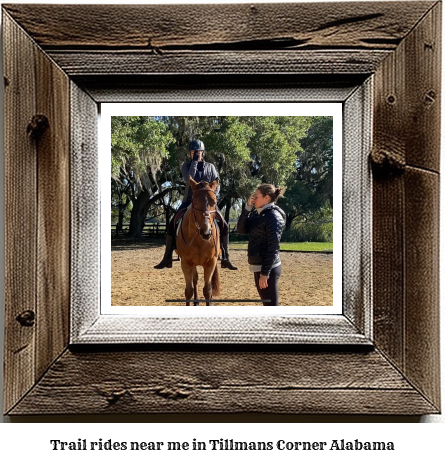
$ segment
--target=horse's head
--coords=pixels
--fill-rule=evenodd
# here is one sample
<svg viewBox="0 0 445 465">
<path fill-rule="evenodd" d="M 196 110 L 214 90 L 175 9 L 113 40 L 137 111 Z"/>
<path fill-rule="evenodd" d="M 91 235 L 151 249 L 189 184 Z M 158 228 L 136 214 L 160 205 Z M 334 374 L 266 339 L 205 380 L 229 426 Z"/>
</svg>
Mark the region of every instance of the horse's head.
<svg viewBox="0 0 445 465">
<path fill-rule="evenodd" d="M 212 232 L 212 228 L 213 218 L 212 213 L 216 212 L 216 197 L 215 192 L 219 182 L 216 180 L 209 184 L 208 182 L 202 181 L 198 183 L 190 177 L 190 184 L 193 192 L 192 199 L 192 207 L 195 212 L 195 217 L 199 226 L 200 234 L 206 240 L 210 239 Z"/>
</svg>

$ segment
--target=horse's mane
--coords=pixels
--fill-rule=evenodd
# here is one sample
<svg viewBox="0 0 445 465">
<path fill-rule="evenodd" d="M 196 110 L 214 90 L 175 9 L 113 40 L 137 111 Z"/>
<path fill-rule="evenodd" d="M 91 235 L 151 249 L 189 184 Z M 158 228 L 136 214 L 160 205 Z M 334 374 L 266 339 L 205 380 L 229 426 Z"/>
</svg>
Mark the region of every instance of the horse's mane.
<svg viewBox="0 0 445 465">
<path fill-rule="evenodd" d="M 210 184 L 206 181 L 200 181 L 197 185 L 197 190 L 204 189 L 208 189 L 209 185 Z"/>
</svg>

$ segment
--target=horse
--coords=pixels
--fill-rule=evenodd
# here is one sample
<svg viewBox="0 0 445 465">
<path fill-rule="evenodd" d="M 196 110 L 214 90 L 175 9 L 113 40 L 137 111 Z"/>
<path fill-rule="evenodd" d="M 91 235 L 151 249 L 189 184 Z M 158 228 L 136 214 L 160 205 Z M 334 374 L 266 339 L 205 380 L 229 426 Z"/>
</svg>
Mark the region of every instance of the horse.
<svg viewBox="0 0 445 465">
<path fill-rule="evenodd" d="M 212 305 L 211 299 L 220 294 L 220 278 L 217 265 L 217 259 L 221 252 L 219 236 L 219 231 L 215 222 L 216 204 L 215 191 L 218 185 L 218 180 L 214 181 L 210 184 L 204 181 L 198 183 L 190 177 L 189 181 L 192 189 L 192 203 L 183 217 L 176 240 L 176 251 L 179 256 L 186 283 L 185 296 L 186 300 L 191 300 L 193 294 L 195 301 L 198 297 L 197 287 L 198 279 L 197 266 L 202 266 L 204 270 L 204 286 L 203 291 L 207 306 Z M 190 302 L 185 302 L 188 307 Z M 198 306 L 198 301 L 193 303 Z"/>
</svg>

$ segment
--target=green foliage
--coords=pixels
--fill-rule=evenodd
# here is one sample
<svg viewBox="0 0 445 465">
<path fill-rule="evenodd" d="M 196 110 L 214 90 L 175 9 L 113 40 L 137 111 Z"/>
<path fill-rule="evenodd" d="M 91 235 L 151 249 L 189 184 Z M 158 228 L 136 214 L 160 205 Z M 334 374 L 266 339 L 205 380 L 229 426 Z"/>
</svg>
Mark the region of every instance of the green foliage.
<svg viewBox="0 0 445 465">
<path fill-rule="evenodd" d="M 251 158 L 248 145 L 250 140 L 254 134 L 253 130 L 249 125 L 242 122 L 239 117 L 236 116 L 214 117 L 214 125 L 212 130 L 202 138 L 206 146 L 207 160 L 214 163 L 219 172 L 221 187 L 221 197 L 237 198 L 241 196 L 246 196 L 256 181 L 252 181 L 249 166 Z"/>
<path fill-rule="evenodd" d="M 311 117 L 293 116 L 261 116 L 243 117 L 229 116 L 225 117 L 214 117 L 214 127 L 204 138 L 209 159 L 219 165 L 221 179 L 223 183 L 222 192 L 232 198 L 241 198 L 246 200 L 260 183 L 271 183 L 278 186 L 285 186 L 288 180 L 296 170 L 297 152 L 302 150 L 300 143 L 301 138 L 305 137 L 311 122 Z"/>
<path fill-rule="evenodd" d="M 261 183 L 269 183 L 286 188 L 285 197 L 278 202 L 287 215 L 287 229 L 295 218 L 302 220 L 315 213 L 332 200 L 332 117 L 275 116 L 112 116 L 111 154 L 111 170 L 113 199 L 112 212 L 124 211 L 127 219 L 129 210 L 138 198 L 139 193 L 143 190 L 149 193 L 148 198 L 161 194 L 161 198 L 150 206 L 149 216 L 156 217 L 168 208 L 170 215 L 181 198 L 181 193 L 185 182 L 180 171 L 181 164 L 189 159 L 188 144 L 193 139 L 198 138 L 204 141 L 206 148 L 206 161 L 213 163 L 218 170 L 221 184 L 220 198 L 232 206 L 228 217 L 233 218 L 239 215 L 241 205 Z M 169 187 L 174 187 L 163 196 L 161 192 Z"/>
<path fill-rule="evenodd" d="M 302 116 L 259 116 L 257 117 L 246 117 L 255 131 L 255 135 L 251 140 L 249 146 L 258 170 L 257 176 L 265 183 L 270 183 L 281 187 L 285 186 L 291 175 L 296 170 L 297 152 L 301 150 L 300 141 L 306 134 L 311 122 L 311 118 Z"/>
<path fill-rule="evenodd" d="M 302 150 L 299 154 L 298 165 L 298 179 L 306 182 L 312 185 L 316 193 L 321 196 L 332 204 L 333 188 L 333 122 L 332 117 L 322 116 L 313 117 L 312 124 L 309 129 L 307 135 L 301 142 Z"/>
<path fill-rule="evenodd" d="M 290 234 L 289 230 L 294 219 L 306 220 L 308 216 L 317 212 L 327 204 L 332 206 L 333 168 L 333 144 L 332 117 L 318 116 L 311 118 L 311 124 L 308 129 L 306 137 L 302 138 L 300 143 L 301 147 L 298 156 L 295 172 L 290 175 L 287 181 L 287 186 L 284 198 L 278 200 L 278 204 L 287 214 L 286 231 Z M 310 226 L 300 227 L 302 234 L 316 236 L 315 230 L 309 233 Z"/>
<path fill-rule="evenodd" d="M 286 213 L 290 214 L 295 218 L 304 215 L 308 215 L 315 212 L 320 209 L 324 201 L 323 196 L 318 193 L 315 187 L 308 182 L 309 181 L 292 179 L 288 181 L 288 182 L 284 197 L 279 199 L 277 203 Z"/>
<path fill-rule="evenodd" d="M 207 146 L 212 151 L 222 152 L 224 154 L 226 163 L 231 166 L 233 165 L 237 166 L 250 161 L 250 151 L 247 145 L 254 134 L 253 129 L 248 125 L 241 122 L 238 116 L 221 117 L 222 123 L 203 138 Z"/>
<path fill-rule="evenodd" d="M 121 174 L 134 181 L 140 190 L 144 186 L 147 190 L 151 188 L 150 175 L 156 184 L 156 173 L 160 168 L 162 160 L 169 155 L 168 147 L 174 140 L 172 135 L 163 122 L 157 120 L 153 117 L 139 116 L 111 116 L 111 153 L 112 157 L 111 168 L 112 178 L 118 179 Z"/>
<path fill-rule="evenodd" d="M 283 232 L 282 239 L 283 242 L 333 242 L 333 223 L 332 210 L 329 206 L 325 206 L 312 215 L 308 216 L 304 221 L 294 222 L 289 230 Z"/>
<path fill-rule="evenodd" d="M 333 223 L 321 224 L 310 222 L 298 223 L 290 230 L 284 232 L 282 238 L 282 242 L 332 242 L 333 236 Z"/>
</svg>

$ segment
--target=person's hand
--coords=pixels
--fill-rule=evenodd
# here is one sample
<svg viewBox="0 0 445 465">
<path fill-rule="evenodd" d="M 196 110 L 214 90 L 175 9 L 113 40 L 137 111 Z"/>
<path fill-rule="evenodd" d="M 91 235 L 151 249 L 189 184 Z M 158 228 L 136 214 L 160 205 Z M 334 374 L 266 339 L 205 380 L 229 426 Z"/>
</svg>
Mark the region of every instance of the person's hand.
<svg viewBox="0 0 445 465">
<path fill-rule="evenodd" d="M 201 157 L 198 151 L 195 151 L 193 158 L 194 161 L 199 161 L 197 162 L 201 161 Z"/>
<path fill-rule="evenodd" d="M 260 289 L 264 289 L 268 287 L 268 282 L 267 284 L 268 278 L 268 276 L 260 275 L 259 281 L 259 285 Z"/>
<path fill-rule="evenodd" d="M 253 206 L 253 205 L 255 202 L 256 198 L 255 194 L 252 194 L 252 195 L 249 199 L 247 203 L 248 206 Z"/>
</svg>

